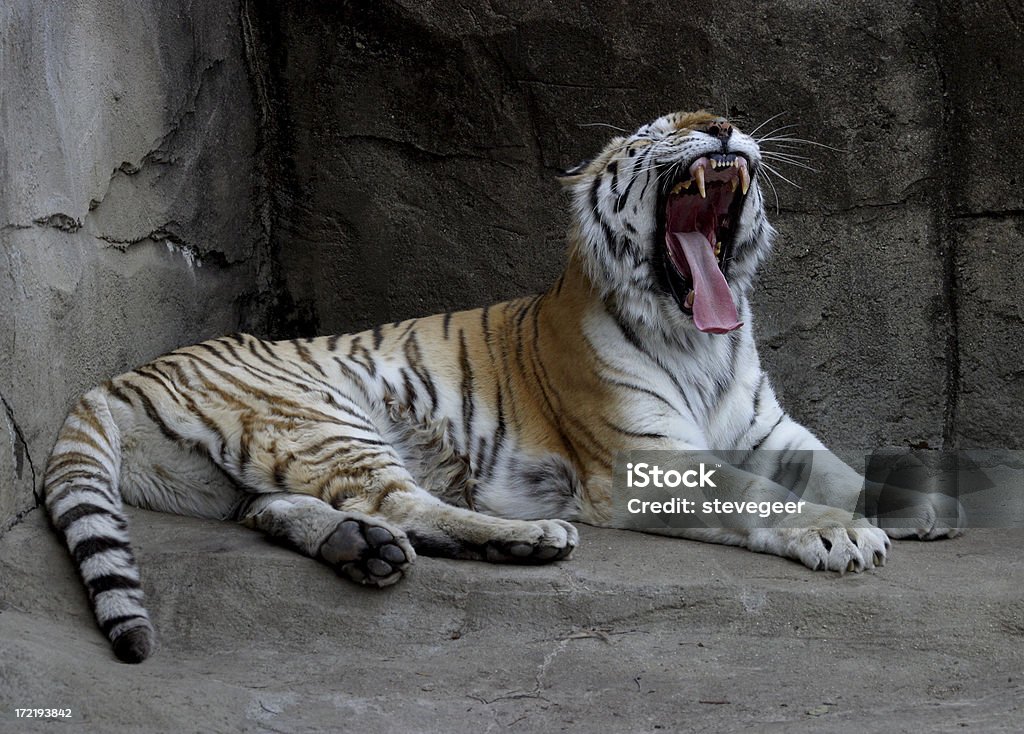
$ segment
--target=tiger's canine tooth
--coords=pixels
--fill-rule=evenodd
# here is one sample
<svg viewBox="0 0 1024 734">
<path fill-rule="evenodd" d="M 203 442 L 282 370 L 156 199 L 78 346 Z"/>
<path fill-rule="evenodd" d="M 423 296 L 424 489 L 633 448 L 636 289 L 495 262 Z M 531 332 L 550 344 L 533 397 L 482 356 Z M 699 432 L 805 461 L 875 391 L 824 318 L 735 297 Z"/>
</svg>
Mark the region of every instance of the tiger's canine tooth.
<svg viewBox="0 0 1024 734">
<path fill-rule="evenodd" d="M 698 190 L 701 198 L 706 198 L 705 178 L 704 169 L 702 166 L 696 168 L 695 174 Z"/>
<path fill-rule="evenodd" d="M 739 170 L 742 194 L 746 195 L 748 191 L 750 183 L 750 177 L 746 166 L 740 166 Z"/>
<path fill-rule="evenodd" d="M 729 182 L 731 189 L 732 192 L 735 192 L 736 188 L 737 188 L 738 182 L 736 178 L 731 178 Z"/>
</svg>

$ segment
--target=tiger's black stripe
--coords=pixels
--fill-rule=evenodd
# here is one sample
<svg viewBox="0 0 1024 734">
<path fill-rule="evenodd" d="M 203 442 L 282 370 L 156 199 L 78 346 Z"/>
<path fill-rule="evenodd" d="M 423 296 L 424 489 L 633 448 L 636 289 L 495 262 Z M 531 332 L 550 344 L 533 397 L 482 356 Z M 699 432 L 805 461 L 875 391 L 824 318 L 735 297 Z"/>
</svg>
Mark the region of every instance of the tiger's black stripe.
<svg viewBox="0 0 1024 734">
<path fill-rule="evenodd" d="M 320 365 L 312 356 L 308 348 L 301 343 L 298 339 L 291 340 L 291 342 L 300 358 L 304 363 L 309 365 L 317 371 L 323 376 L 326 377 L 326 373 Z"/>
<path fill-rule="evenodd" d="M 121 539 L 104 536 L 93 536 L 80 541 L 71 551 L 72 557 L 76 564 L 80 565 L 89 558 L 95 555 L 113 550 L 130 552 L 130 545 L 125 541 Z"/>
<path fill-rule="evenodd" d="M 591 190 L 591 194 L 592 214 L 601 228 L 605 241 L 610 245 L 613 256 L 617 259 L 621 258 L 625 248 L 619 236 L 613 231 L 601 212 L 598 195 L 600 187 L 604 180 L 603 177 L 596 177 Z"/>
<path fill-rule="evenodd" d="M 100 629 L 105 635 L 109 636 L 114 628 L 132 621 L 147 620 L 146 616 L 138 614 L 128 614 L 109 618 L 100 624 Z"/>
<path fill-rule="evenodd" d="M 164 421 L 161 417 L 155 406 L 143 390 L 137 386 L 132 384 L 126 384 L 125 387 L 133 392 L 137 395 L 142 406 L 148 417 L 158 428 L 165 437 L 169 440 L 176 443 L 187 443 L 183 436 L 171 429 Z M 130 399 L 124 402 L 131 403 Z"/>
<path fill-rule="evenodd" d="M 624 428 L 613 423 L 606 419 L 601 422 L 608 428 L 619 434 L 635 438 L 659 440 L 667 438 L 665 434 L 654 432 L 639 432 Z"/>
<path fill-rule="evenodd" d="M 462 421 L 464 437 L 462 444 L 467 451 L 471 450 L 472 425 L 475 409 L 473 375 L 473 369 L 469 358 L 464 330 L 460 328 L 458 333 L 459 349 L 458 357 L 461 376 Z"/>
<path fill-rule="evenodd" d="M 405 341 L 403 345 L 403 353 L 413 373 L 423 385 L 430 401 L 430 415 L 434 417 L 438 408 L 438 394 L 437 387 L 429 370 L 424 363 L 418 340 L 415 334 L 411 334 Z"/>
<path fill-rule="evenodd" d="M 57 530 L 61 531 L 62 533 L 66 532 L 71 525 L 83 518 L 96 515 L 105 515 L 113 518 L 117 521 L 118 515 L 110 508 L 87 503 L 79 503 L 63 513 L 54 520 L 54 524 Z"/>
<path fill-rule="evenodd" d="M 760 372 L 756 385 L 753 391 L 753 404 L 752 413 L 747 431 L 752 430 L 760 416 L 761 408 L 761 391 L 766 379 L 765 372 Z"/>
<path fill-rule="evenodd" d="M 120 574 L 107 574 L 90 579 L 85 582 L 91 596 L 94 598 L 100 594 L 113 590 L 128 590 L 141 588 L 140 582 L 136 579 Z"/>
<path fill-rule="evenodd" d="M 782 423 L 787 416 L 783 413 L 772 426 L 752 447 L 751 451 L 757 451 L 771 435 Z"/>
<path fill-rule="evenodd" d="M 690 400 L 677 377 L 664 367 L 658 359 L 648 351 L 631 327 L 612 309 L 608 309 L 609 314 L 628 343 L 634 348 L 654 363 L 669 379 L 675 388 L 677 393 L 683 401 L 691 415 L 697 415 Z"/>
</svg>

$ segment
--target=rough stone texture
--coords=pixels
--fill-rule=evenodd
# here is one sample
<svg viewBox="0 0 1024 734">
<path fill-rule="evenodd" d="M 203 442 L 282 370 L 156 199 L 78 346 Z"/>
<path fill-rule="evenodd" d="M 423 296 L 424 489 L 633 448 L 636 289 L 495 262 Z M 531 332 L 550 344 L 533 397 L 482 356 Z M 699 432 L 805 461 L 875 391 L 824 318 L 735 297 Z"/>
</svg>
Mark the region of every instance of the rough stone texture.
<svg viewBox="0 0 1024 734">
<path fill-rule="evenodd" d="M 250 85 L 239 10 L 218 2 L 128 3 L 90 0 L 45 4 L 16 0 L 0 7 L 0 362 L 0 531 L 32 503 L 33 476 L 39 478 L 57 429 L 75 397 L 99 381 L 179 345 L 242 327 L 262 329 L 261 305 L 268 278 L 269 243 L 257 166 L 258 112 Z"/>
<path fill-rule="evenodd" d="M 1012 10 L 999 5 L 774 2 L 711 4 L 695 14 L 687 4 L 661 4 L 655 10 L 608 2 L 586 3 L 570 15 L 555 4 L 526 0 L 476 5 L 398 1 L 386 3 L 272 3 L 264 7 L 282 154 L 276 228 L 290 298 L 296 301 L 299 331 L 349 331 L 383 321 L 482 304 L 547 287 L 561 267 L 568 214 L 553 174 L 598 150 L 613 132 L 595 123 L 632 127 L 670 109 L 706 107 L 727 111 L 749 129 L 780 112 L 762 131 L 811 139 L 832 147 L 797 146 L 819 173 L 775 164 L 799 191 L 777 177 L 779 246 L 755 297 L 766 361 L 793 415 L 816 429 L 829 444 L 853 450 L 883 445 L 952 446 L 981 427 L 955 421 L 989 413 L 999 400 L 994 394 L 960 389 L 962 348 L 957 318 L 961 232 L 954 218 L 1011 207 L 1021 152 L 1010 122 L 1024 107 L 1019 84 L 1019 39 L 1000 29 L 1003 46 L 983 43 L 989 28 L 1013 22 Z M 973 165 L 991 127 L 1009 164 L 992 168 Z M 1021 434 L 1022 419 L 1012 418 L 986 436 L 1007 446 Z M 966 16 L 969 34 L 962 38 L 952 30 Z M 965 181 L 953 175 L 962 164 L 972 171 Z M 975 402 L 958 411 L 962 394 Z"/>
<path fill-rule="evenodd" d="M 932 249 L 936 238 L 934 214 L 925 206 L 858 208 L 844 214 L 786 213 L 777 218 L 778 239 L 775 255 L 763 272 L 754 299 L 758 314 L 758 342 L 782 402 L 809 425 L 823 433 L 831 445 L 841 448 L 871 448 L 899 442 L 936 447 L 943 445 L 946 323 L 943 264 Z"/>
<path fill-rule="evenodd" d="M 944 72 L 950 104 L 949 123 L 951 164 L 945 178 L 953 193 L 953 206 L 956 213 L 979 215 L 1007 214 L 1019 217 L 1024 214 L 1024 184 L 1020 164 L 1024 157 L 1024 137 L 1020 136 L 1021 93 L 1020 79 L 1024 71 L 1024 10 L 1019 3 L 997 0 L 943 1 L 941 23 L 944 33 L 942 41 L 947 51 Z"/>
<path fill-rule="evenodd" d="M 958 419 L 956 423 L 958 444 L 965 447 L 1024 449 L 1024 432 L 1006 430 L 1021 425 L 1021 406 L 1024 402 L 1024 362 L 1021 349 L 1024 344 L 1024 301 L 1021 296 L 1024 285 L 1024 217 L 961 218 L 955 231 L 958 243 L 957 270 L 959 289 L 960 372 L 961 381 Z"/>
<path fill-rule="evenodd" d="M 160 646 L 141 667 L 118 663 L 95 625 L 71 563 L 51 539 L 38 510 L 0 541 L 0 730 L 315 732 L 597 731 L 838 732 L 889 730 L 1019 732 L 1024 722 L 1020 650 L 1024 613 L 1017 580 L 1023 572 L 1020 531 L 978 531 L 963 539 L 938 544 L 900 543 L 886 568 L 859 575 L 816 574 L 788 561 L 730 548 L 584 527 L 575 557 L 559 564 L 530 568 L 421 558 L 409 578 L 388 591 L 363 590 L 335 576 L 328 567 L 268 543 L 255 533 L 234 526 L 136 511 L 131 520 Z M 47 725 L 13 717 L 14 706 L 71 707 L 74 721 Z"/>
<path fill-rule="evenodd" d="M 1024 413 L 1016 407 L 1024 402 L 1020 349 L 1024 341 L 1024 271 L 1020 262 L 1024 251 L 1024 139 L 1019 132 L 1024 103 L 1020 80 L 1024 75 L 1024 10 L 1019 4 L 985 0 L 969 3 L 943 3 L 945 42 L 950 50 L 945 73 L 950 101 L 948 158 L 941 162 L 949 207 L 955 219 L 950 228 L 949 248 L 953 252 L 951 280 L 955 285 L 954 314 L 958 337 L 954 365 L 958 388 L 951 423 L 953 442 L 963 447 L 1024 448 Z"/>
</svg>

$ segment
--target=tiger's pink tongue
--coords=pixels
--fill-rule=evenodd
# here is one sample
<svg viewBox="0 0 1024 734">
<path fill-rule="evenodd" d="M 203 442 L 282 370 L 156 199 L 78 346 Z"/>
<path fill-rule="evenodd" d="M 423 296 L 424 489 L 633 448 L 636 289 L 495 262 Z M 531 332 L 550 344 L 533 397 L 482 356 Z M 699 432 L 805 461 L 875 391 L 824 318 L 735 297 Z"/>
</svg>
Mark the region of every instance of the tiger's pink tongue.
<svg viewBox="0 0 1024 734">
<path fill-rule="evenodd" d="M 693 282 L 694 298 L 692 307 L 694 323 L 700 331 L 713 333 L 726 333 L 742 326 L 738 319 L 738 315 L 729 286 L 716 261 L 708 240 L 705 236 L 697 232 L 672 232 L 671 235 L 681 248 L 688 264 Z"/>
</svg>

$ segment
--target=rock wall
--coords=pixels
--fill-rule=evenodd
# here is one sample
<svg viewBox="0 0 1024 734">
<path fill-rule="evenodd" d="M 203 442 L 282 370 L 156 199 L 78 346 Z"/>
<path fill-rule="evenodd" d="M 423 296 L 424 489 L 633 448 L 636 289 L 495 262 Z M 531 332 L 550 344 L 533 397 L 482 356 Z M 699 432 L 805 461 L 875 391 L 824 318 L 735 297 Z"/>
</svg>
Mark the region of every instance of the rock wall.
<svg viewBox="0 0 1024 734">
<path fill-rule="evenodd" d="M 97 0 L 44 4 L 13 0 L 0 6 L 0 530 L 26 507 L 61 418 L 75 396 L 101 379 L 177 345 L 239 328 L 282 336 L 354 330 L 382 321 L 477 305 L 544 289 L 561 269 L 568 217 L 554 173 L 601 148 L 615 126 L 627 129 L 673 109 L 706 107 L 728 114 L 747 130 L 777 114 L 768 126 L 830 147 L 801 146 L 818 172 L 779 167 L 800 189 L 777 178 L 779 239 L 755 296 L 762 353 L 788 408 L 835 446 L 1023 446 L 1020 365 L 1024 139 L 1015 130 L 1024 110 L 1024 11 L 998 2 L 784 2 L 666 3 L 423 0 L 124 2 Z"/>
<path fill-rule="evenodd" d="M 260 174 L 260 108 L 250 82 L 241 10 L 219 1 L 121 2 L 114 0 L 72 0 L 56 3 L 10 0 L 0 5 L 0 405 L 0 532 L 33 503 L 32 494 L 61 421 L 76 397 L 99 381 L 179 345 L 242 327 L 263 331 L 269 294 L 269 214 Z"/>
<path fill-rule="evenodd" d="M 1021 169 L 1024 141 L 1015 129 L 1024 110 L 1021 11 L 998 2 L 758 2 L 633 4 L 605 0 L 568 4 L 523 0 L 466 3 L 395 0 L 345 3 L 269 2 L 262 6 L 277 94 L 282 162 L 277 233 L 287 285 L 310 331 L 341 331 L 441 310 L 468 307 L 542 289 L 554 280 L 562 264 L 567 202 L 553 179 L 557 170 L 599 151 L 616 126 L 630 129 L 666 111 L 704 107 L 727 113 L 748 129 L 778 114 L 765 128 L 823 144 L 797 146 L 817 172 L 778 165 L 777 248 L 755 296 L 762 353 L 788 408 L 835 446 L 1024 446 L 1024 421 L 1014 407 L 1024 395 L 1016 353 L 1021 340 Z"/>
</svg>

